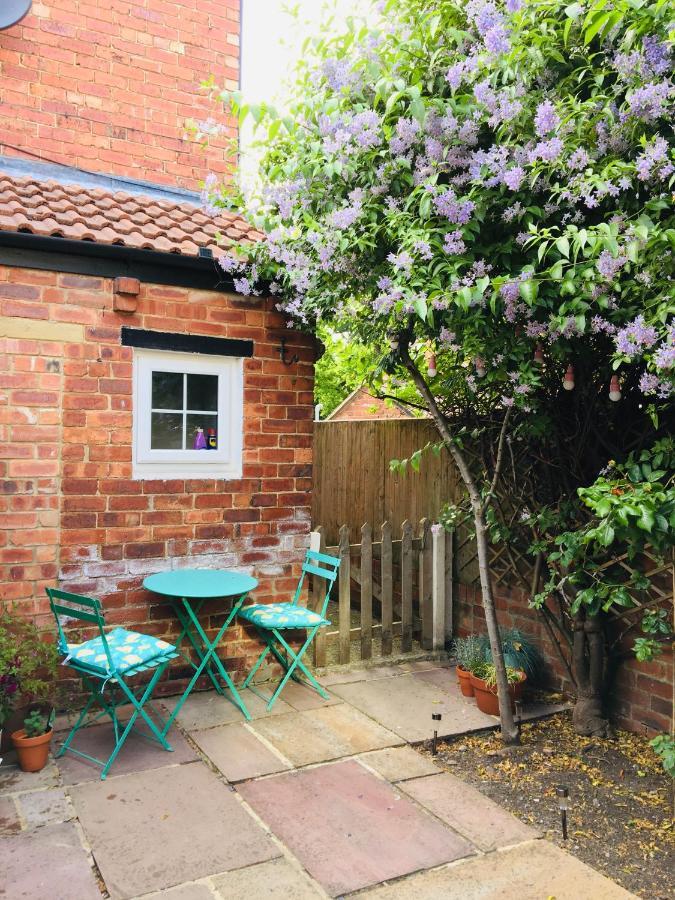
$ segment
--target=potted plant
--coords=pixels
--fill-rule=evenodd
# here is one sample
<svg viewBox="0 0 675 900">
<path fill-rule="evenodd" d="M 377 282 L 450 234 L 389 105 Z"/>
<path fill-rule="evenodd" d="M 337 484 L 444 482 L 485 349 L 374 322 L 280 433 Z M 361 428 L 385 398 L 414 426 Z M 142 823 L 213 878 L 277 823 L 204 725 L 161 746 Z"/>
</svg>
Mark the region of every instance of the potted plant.
<svg viewBox="0 0 675 900">
<path fill-rule="evenodd" d="M 497 694 L 495 665 L 485 662 L 475 667 L 470 676 L 471 683 L 478 708 L 484 713 L 495 716 L 499 716 L 499 704 Z M 507 666 L 506 672 L 512 708 L 515 700 L 521 698 L 523 685 L 527 677 L 524 671 Z"/>
<path fill-rule="evenodd" d="M 35 708 L 24 719 L 24 727 L 12 733 L 12 742 L 16 750 L 20 768 L 27 772 L 37 772 L 44 768 L 48 757 L 53 729 L 54 710 L 48 715 Z"/>
<path fill-rule="evenodd" d="M 501 638 L 505 664 L 513 669 L 525 671 L 529 682 L 534 681 L 541 672 L 543 665 L 543 659 L 538 649 L 531 639 L 517 628 L 511 628 L 501 632 Z M 484 636 L 483 640 L 484 654 L 484 661 L 492 663 L 492 656 L 488 639 Z"/>
<path fill-rule="evenodd" d="M 8 611 L 2 611 L 0 615 L 0 680 L 0 731 L 6 729 L 5 740 L 23 723 L 26 713 L 17 712 L 20 706 L 37 705 L 49 717 L 54 694 L 58 657 L 55 645 L 42 639 L 42 634 L 34 624 Z"/>
<path fill-rule="evenodd" d="M 474 691 L 470 681 L 470 674 L 473 668 L 485 661 L 481 640 L 476 634 L 471 634 L 465 637 L 458 637 L 453 642 L 453 651 L 457 662 L 456 669 L 457 679 L 462 695 L 469 697 L 474 696 Z"/>
</svg>

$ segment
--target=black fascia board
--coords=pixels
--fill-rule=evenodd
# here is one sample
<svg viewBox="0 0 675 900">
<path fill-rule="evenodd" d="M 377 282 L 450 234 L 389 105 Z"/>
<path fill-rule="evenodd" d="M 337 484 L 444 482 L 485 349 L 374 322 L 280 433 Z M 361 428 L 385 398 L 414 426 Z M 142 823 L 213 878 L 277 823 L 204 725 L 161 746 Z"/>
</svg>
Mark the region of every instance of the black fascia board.
<svg viewBox="0 0 675 900">
<path fill-rule="evenodd" d="M 126 247 L 122 245 L 35 235 L 31 233 L 0 231 L 0 264 L 19 267 L 111 278 L 122 276 L 134 277 L 145 283 L 170 285 L 231 293 L 235 292 L 232 279 L 224 274 L 214 259 Z"/>
<path fill-rule="evenodd" d="M 253 357 L 253 340 L 221 338 L 211 336 L 163 332 L 140 329 L 123 326 L 121 330 L 121 342 L 123 346 L 129 346 L 138 348 L 164 350 L 222 356 L 247 357 Z"/>
</svg>

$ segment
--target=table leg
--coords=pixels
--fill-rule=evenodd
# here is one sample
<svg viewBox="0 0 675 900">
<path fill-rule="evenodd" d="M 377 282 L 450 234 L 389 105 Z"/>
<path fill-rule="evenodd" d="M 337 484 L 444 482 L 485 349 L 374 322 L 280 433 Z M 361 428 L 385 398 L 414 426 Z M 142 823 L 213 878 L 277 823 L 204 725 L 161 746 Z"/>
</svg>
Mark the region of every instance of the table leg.
<svg viewBox="0 0 675 900">
<path fill-rule="evenodd" d="M 193 642 L 195 649 L 201 659 L 185 691 L 165 724 L 162 735 L 166 734 L 193 688 L 202 672 L 213 659 L 213 664 L 231 692 L 235 703 L 242 712 L 247 720 L 252 719 L 232 680 L 223 665 L 216 652 L 217 647 L 227 628 L 243 604 L 247 595 L 245 594 L 236 600 L 230 613 L 212 643 L 209 641 L 190 603 L 186 600 L 182 601 L 186 621 L 184 627 L 186 634 L 190 635 L 189 623 L 191 622 L 200 638 L 206 651 L 203 656 Z"/>
<path fill-rule="evenodd" d="M 180 603 L 176 602 L 174 606 L 177 617 L 183 629 L 176 643 L 177 648 L 181 644 L 185 637 L 187 637 L 195 652 L 200 662 L 204 659 L 204 644 L 200 646 L 197 642 L 190 626 L 190 619 L 185 613 L 183 608 Z M 218 680 L 209 662 L 206 667 L 207 672 L 216 691 L 223 694 L 224 690 Z M 192 603 L 189 608 L 196 606 L 196 614 L 198 615 L 203 605 L 203 601 L 197 604 Z M 181 603 L 186 604 L 185 599 Z M 193 662 L 193 668 L 196 668 Z"/>
</svg>

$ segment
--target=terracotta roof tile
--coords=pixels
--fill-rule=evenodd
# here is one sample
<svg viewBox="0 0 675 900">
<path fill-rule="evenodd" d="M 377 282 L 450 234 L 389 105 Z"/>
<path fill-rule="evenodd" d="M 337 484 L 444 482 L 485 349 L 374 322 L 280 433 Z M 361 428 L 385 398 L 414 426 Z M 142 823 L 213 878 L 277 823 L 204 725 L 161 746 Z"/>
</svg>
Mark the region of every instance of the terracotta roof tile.
<svg viewBox="0 0 675 900">
<path fill-rule="evenodd" d="M 201 248 L 210 248 L 217 257 L 222 251 L 216 240 L 216 235 L 222 235 L 223 246 L 230 246 L 231 239 L 256 241 L 262 236 L 242 219 L 227 213 L 217 217 L 208 217 L 200 207 L 188 201 L 178 202 L 140 195 L 72 184 L 63 185 L 53 181 L 39 181 L 30 177 L 15 177 L 0 172 L 0 231 L 29 232 L 42 236 L 57 236 L 73 240 L 84 240 L 196 256 Z"/>
</svg>

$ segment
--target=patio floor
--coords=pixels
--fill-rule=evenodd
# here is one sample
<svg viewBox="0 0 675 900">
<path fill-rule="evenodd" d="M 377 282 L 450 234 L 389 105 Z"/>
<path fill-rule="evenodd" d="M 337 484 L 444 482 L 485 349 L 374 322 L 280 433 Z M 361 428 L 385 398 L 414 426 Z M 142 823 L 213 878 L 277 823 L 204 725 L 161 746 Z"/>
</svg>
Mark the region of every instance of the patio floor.
<svg viewBox="0 0 675 900">
<path fill-rule="evenodd" d="M 436 661 L 330 674 L 321 680 L 332 695 L 327 702 L 298 684 L 286 689 L 270 715 L 261 699 L 249 691 L 243 692 L 253 720 L 246 724 L 232 705 L 213 692 L 192 695 L 181 711 L 169 736 L 175 751 L 170 754 L 138 738 L 128 741 L 104 783 L 89 762 L 67 755 L 36 775 L 21 773 L 7 759 L 0 769 L 0 867 L 6 876 L 2 896 L 12 900 L 46 895 L 51 900 L 86 900 L 103 897 L 181 900 L 348 897 L 466 900 L 538 900 L 555 895 L 556 900 L 619 900 L 632 895 L 553 845 L 470 786 L 442 771 L 409 745 L 431 737 L 433 713 L 441 712 L 439 733 L 444 736 L 493 727 L 497 723 L 459 695 L 452 670 Z M 79 734 L 80 747 L 99 756 L 110 742 L 112 729 L 101 724 Z M 529 709 L 531 715 L 555 710 Z"/>
</svg>

